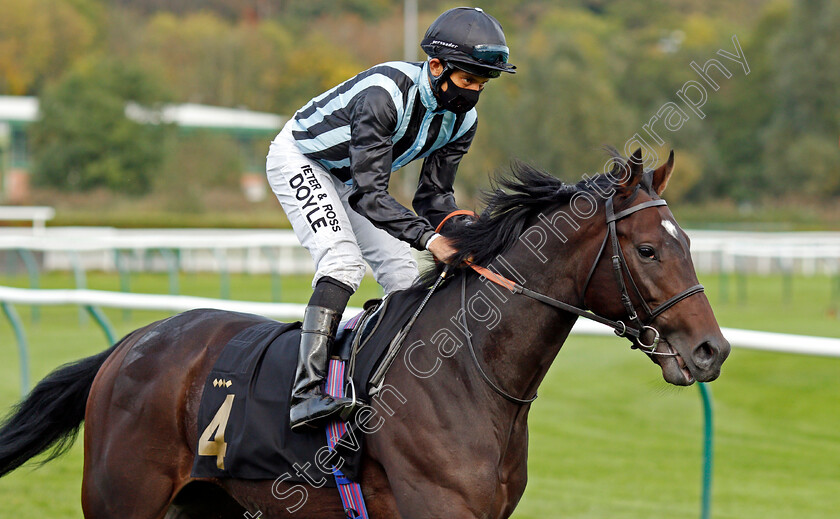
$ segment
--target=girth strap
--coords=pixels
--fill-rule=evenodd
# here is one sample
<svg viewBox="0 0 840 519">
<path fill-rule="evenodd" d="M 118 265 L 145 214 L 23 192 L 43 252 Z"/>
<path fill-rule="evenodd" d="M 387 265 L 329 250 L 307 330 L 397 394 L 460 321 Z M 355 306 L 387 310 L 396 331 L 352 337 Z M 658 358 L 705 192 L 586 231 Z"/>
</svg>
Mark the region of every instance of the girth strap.
<svg viewBox="0 0 840 519">
<path fill-rule="evenodd" d="M 360 484 L 348 479 L 337 467 L 333 467 L 333 472 L 345 512 L 346 517 L 354 519 L 365 519 L 369 518 Z M 334 397 L 345 397 L 344 385 L 345 379 L 345 361 L 338 359 L 331 359 L 329 365 L 329 372 L 325 389 L 327 393 Z M 345 423 L 335 419 L 326 428 L 328 445 L 331 451 L 335 451 L 336 444 L 346 431 Z"/>
</svg>

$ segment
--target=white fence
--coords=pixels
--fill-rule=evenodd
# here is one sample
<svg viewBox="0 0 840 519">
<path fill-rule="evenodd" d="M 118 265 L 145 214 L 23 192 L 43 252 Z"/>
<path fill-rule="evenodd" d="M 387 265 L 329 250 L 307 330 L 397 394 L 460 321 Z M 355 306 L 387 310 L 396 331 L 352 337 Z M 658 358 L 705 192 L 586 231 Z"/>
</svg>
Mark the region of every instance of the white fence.
<svg viewBox="0 0 840 519">
<path fill-rule="evenodd" d="M 305 305 L 284 303 L 270 303 L 239 301 L 183 296 L 136 294 L 89 290 L 42 290 L 24 289 L 0 286 L 0 303 L 36 305 L 62 305 L 70 304 L 128 309 L 163 310 L 178 312 L 198 308 L 216 308 L 240 312 L 253 313 L 269 317 L 298 319 L 302 316 Z M 723 333 L 733 346 L 746 348 L 789 353 L 840 357 L 840 338 L 829 338 L 726 328 L 722 328 Z M 612 328 L 584 319 L 578 319 L 572 334 L 614 336 Z M 348 307 L 344 315 L 350 316 L 362 310 L 358 308 Z"/>
<path fill-rule="evenodd" d="M 313 265 L 310 257 L 290 230 L 163 229 L 121 230 L 110 228 L 73 228 L 49 227 L 34 237 L 29 229 L 0 228 L 0 251 L 26 250 L 39 253 L 39 267 L 44 270 L 68 270 L 72 269 L 112 271 L 119 269 L 119 260 L 130 270 L 164 271 L 173 267 L 167 253 L 175 253 L 179 271 L 217 271 L 288 274 L 313 272 Z M 775 272 L 810 275 L 819 274 L 836 275 L 840 274 L 840 232 L 806 232 L 786 233 L 689 230 L 695 266 L 700 273 L 733 272 L 766 274 Z"/>
<path fill-rule="evenodd" d="M 837 275 L 840 271 L 840 232 L 751 232 L 690 230 L 691 250 L 696 269 L 702 273 L 732 272 L 765 274 L 778 273 L 813 275 L 818 274 Z"/>
<path fill-rule="evenodd" d="M 43 234 L 45 230 L 46 222 L 55 216 L 55 211 L 52 207 L 40 206 L 0 206 L 0 221 L 28 221 L 32 222 L 32 234 L 37 235 Z"/>
<path fill-rule="evenodd" d="M 246 313 L 251 313 L 273 318 L 302 319 L 305 304 L 253 302 L 179 295 L 137 294 L 81 289 L 25 289 L 0 286 L 0 303 L 46 306 L 53 305 L 73 305 L 140 310 L 157 310 L 179 312 L 201 308 L 213 308 Z M 345 311 L 349 315 L 360 312 L 360 308 L 350 307 Z"/>
<path fill-rule="evenodd" d="M 52 227 L 37 236 L 6 228 L 0 236 L 0 251 L 27 251 L 38 253 L 39 270 L 58 271 L 79 269 L 83 271 L 96 270 L 110 272 L 124 268 L 133 271 L 171 271 L 173 262 L 177 263 L 178 270 L 186 272 L 235 272 L 291 274 L 313 272 L 312 259 L 290 230 L 165 229 L 120 230 L 112 228 L 58 228 Z"/>
</svg>

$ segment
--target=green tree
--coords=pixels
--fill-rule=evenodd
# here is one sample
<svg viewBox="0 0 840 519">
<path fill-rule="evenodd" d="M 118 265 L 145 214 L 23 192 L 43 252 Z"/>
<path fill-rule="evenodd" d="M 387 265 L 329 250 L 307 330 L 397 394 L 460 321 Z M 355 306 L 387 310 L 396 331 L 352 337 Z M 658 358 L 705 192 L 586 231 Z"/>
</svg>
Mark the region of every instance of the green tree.
<svg viewBox="0 0 840 519">
<path fill-rule="evenodd" d="M 605 144 L 621 145 L 632 136 L 632 113 L 618 97 L 615 87 L 616 64 L 612 50 L 603 44 L 602 36 L 612 31 L 609 22 L 583 12 L 557 9 L 544 14 L 539 24 L 524 38 L 508 38 L 513 52 L 510 60 L 518 66 L 517 75 L 491 80 L 478 106 L 479 128 L 473 148 L 462 167 L 465 174 L 472 176 L 476 185 L 486 185 L 486 172 L 506 166 L 512 158 L 519 158 L 541 167 L 566 180 L 579 181 L 583 173 L 599 173 L 606 159 L 600 148 Z"/>
<path fill-rule="evenodd" d="M 2 14 L 0 14 L 0 94 L 24 95 L 36 93 L 47 81 L 57 79 L 77 60 L 91 50 L 95 39 L 95 29 L 90 18 L 85 14 L 79 12 L 69 3 L 44 0 L 3 0 Z"/>
<path fill-rule="evenodd" d="M 127 64 L 106 59 L 87 62 L 74 69 L 61 82 L 46 90 L 41 99 L 40 118 L 31 129 L 33 145 L 34 175 L 36 183 L 66 190 L 85 190 L 101 187 L 125 193 L 140 194 L 149 191 L 157 168 L 163 159 L 165 134 L 167 126 L 160 121 L 160 103 L 165 98 L 159 85 L 141 70 Z M 136 121 L 127 117 L 127 107 L 134 112 Z"/>
<path fill-rule="evenodd" d="M 308 34 L 302 30 L 299 36 L 274 21 L 255 22 L 247 20 L 231 23 L 211 13 L 196 13 L 180 18 L 168 13 L 153 16 L 141 30 L 142 35 L 134 39 L 134 44 L 120 48 L 120 55 L 127 59 L 137 59 L 145 67 L 169 79 L 179 100 L 289 114 L 314 96 L 365 68 L 345 49 L 330 42 L 318 33 Z"/>
<path fill-rule="evenodd" d="M 770 181 L 762 158 L 766 129 L 771 121 L 776 103 L 773 81 L 775 61 L 771 46 L 784 26 L 788 23 L 790 8 L 785 4 L 775 4 L 766 9 L 750 33 L 739 32 L 744 55 L 749 64 L 750 72 L 745 78 L 735 69 L 731 80 L 721 81 L 721 90 L 709 94 L 706 125 L 720 155 L 722 167 L 709 169 L 702 187 L 706 196 L 727 196 L 739 201 L 756 200 L 767 192 Z"/>
<path fill-rule="evenodd" d="M 239 146 L 234 138 L 223 134 L 206 131 L 197 131 L 190 134 L 180 136 L 174 144 L 174 149 L 168 155 L 161 169 L 163 174 L 157 179 L 155 191 L 163 194 L 169 209 L 180 212 L 190 212 L 199 213 L 205 210 L 204 199 L 206 194 L 213 189 L 220 189 L 236 193 L 239 187 L 238 181 L 243 168 Z"/>
<path fill-rule="evenodd" d="M 274 88 L 275 106 L 281 108 L 282 113 L 291 114 L 312 98 L 335 86 L 367 68 L 354 59 L 347 50 L 330 44 L 325 38 L 318 34 L 306 36 L 290 50 L 281 66 L 266 73 L 270 83 Z"/>
<path fill-rule="evenodd" d="M 840 65 L 840 6 L 836 2 L 824 0 L 803 0 L 794 4 L 789 23 L 778 39 L 775 50 L 774 84 L 776 95 L 775 111 L 767 133 L 764 158 L 774 193 L 780 195 L 795 192 L 833 196 L 840 194 L 835 178 L 840 174 L 837 164 L 840 157 L 836 145 L 840 132 Z"/>
</svg>

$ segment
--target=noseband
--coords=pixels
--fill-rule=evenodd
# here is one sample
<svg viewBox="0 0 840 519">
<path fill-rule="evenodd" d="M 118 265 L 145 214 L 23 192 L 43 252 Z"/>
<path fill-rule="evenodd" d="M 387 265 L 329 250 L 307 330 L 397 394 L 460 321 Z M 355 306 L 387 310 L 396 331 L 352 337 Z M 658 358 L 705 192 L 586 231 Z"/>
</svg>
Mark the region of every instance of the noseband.
<svg viewBox="0 0 840 519">
<path fill-rule="evenodd" d="M 574 306 L 529 289 L 485 268 L 470 263 L 471 267 L 484 277 L 516 293 L 521 294 L 546 304 L 577 315 L 612 327 L 617 336 L 628 338 L 633 343 L 632 347 L 640 349 L 649 355 L 676 356 L 675 352 L 656 352 L 660 339 L 660 333 L 651 323 L 660 315 L 684 299 L 704 291 L 704 286 L 698 284 L 684 290 L 652 309 L 642 296 L 633 278 L 621 249 L 616 229 L 616 222 L 637 212 L 652 207 L 667 206 L 666 201 L 661 199 L 644 202 L 619 212 L 614 212 L 613 197 L 606 201 L 606 218 L 607 232 L 590 269 L 584 285 L 582 294 L 584 298 L 590 282 L 597 267 L 606 250 L 607 242 L 611 243 L 613 253 L 611 259 L 614 276 L 619 289 L 621 301 L 633 326 L 621 321 L 613 321 L 592 312 L 587 309 Z M 646 315 L 646 320 L 640 319 L 628 291 L 624 278 L 625 274 Z M 645 331 L 653 332 L 653 338 L 649 344 L 644 343 L 641 337 Z"/>
<path fill-rule="evenodd" d="M 623 321 L 614 321 L 594 313 L 586 308 L 580 308 L 563 302 L 527 288 L 484 267 L 476 265 L 468 260 L 467 264 L 480 275 L 514 293 L 523 295 L 548 305 L 612 327 L 617 336 L 628 338 L 632 343 L 632 348 L 640 349 L 650 356 L 678 356 L 670 347 L 668 352 L 655 351 L 660 341 L 660 333 L 651 323 L 660 315 L 684 299 L 704 291 L 704 287 L 699 283 L 673 296 L 652 309 L 642 296 L 633 278 L 621 249 L 616 229 L 616 222 L 637 212 L 652 207 L 667 206 L 666 201 L 661 199 L 643 202 L 615 214 L 613 197 L 606 200 L 606 218 L 607 232 L 587 276 L 582 293 L 584 299 L 595 270 L 606 250 L 607 242 L 611 243 L 613 253 L 611 259 L 613 273 L 620 292 L 620 298 L 629 319 L 634 326 L 629 326 Z M 493 382 L 479 362 L 467 328 L 465 305 L 466 295 L 466 277 L 462 277 L 461 291 L 461 320 L 464 327 L 467 344 L 473 360 L 485 382 L 497 393 L 509 401 L 521 405 L 532 403 L 538 396 L 525 399 L 521 399 L 509 394 Z M 640 319 L 631 298 L 624 280 L 625 273 L 647 316 L 645 320 Z M 453 216 L 472 213 L 468 211 L 456 211 L 447 216 L 438 226 L 438 231 L 448 219 Z M 644 343 L 641 337 L 645 331 L 653 332 L 653 337 L 649 345 Z M 450 269 L 447 265 L 435 286 L 435 288 Z"/>
<path fill-rule="evenodd" d="M 621 301 L 627 313 L 629 320 L 634 324 L 635 328 L 628 327 L 623 321 L 616 321 L 615 332 L 618 336 L 633 336 L 634 347 L 641 349 L 651 355 L 676 356 L 676 353 L 665 353 L 655 351 L 660 339 L 660 332 L 651 325 L 654 319 L 671 307 L 683 300 L 693 295 L 704 291 L 704 287 L 700 284 L 695 285 L 675 295 L 653 309 L 649 306 L 639 290 L 634 280 L 620 246 L 616 229 L 616 222 L 636 212 L 650 207 L 667 206 L 667 202 L 661 199 L 657 200 L 652 200 L 635 205 L 618 213 L 614 212 L 613 197 L 606 200 L 606 216 L 607 232 L 598 253 L 586 279 L 582 294 L 585 297 L 589 284 L 598 264 L 606 249 L 607 242 L 611 242 L 613 253 L 611 260 L 614 277 L 619 288 Z M 644 322 L 640 319 L 628 292 L 623 273 L 625 274 L 647 317 Z M 640 336 L 646 331 L 652 331 L 653 337 L 650 344 L 645 344 Z"/>
</svg>

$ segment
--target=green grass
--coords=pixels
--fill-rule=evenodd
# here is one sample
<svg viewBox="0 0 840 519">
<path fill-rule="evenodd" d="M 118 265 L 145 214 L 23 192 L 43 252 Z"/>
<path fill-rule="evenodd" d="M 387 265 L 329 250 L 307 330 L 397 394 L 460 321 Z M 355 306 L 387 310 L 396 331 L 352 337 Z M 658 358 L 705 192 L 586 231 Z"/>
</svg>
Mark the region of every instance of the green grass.
<svg viewBox="0 0 840 519">
<path fill-rule="evenodd" d="M 548 375 L 530 415 L 529 485 L 515 518 L 640 518 L 693 517 L 699 516 L 702 433 L 702 411 L 697 388 L 680 389 L 664 384 L 659 370 L 621 339 L 574 337 L 568 341 Z M 840 359 L 781 354 L 734 349 L 720 379 L 710 385 L 715 405 L 715 461 L 712 517 L 722 519 L 813 519 L 838 517 L 840 472 Z M 702 278 L 722 326 L 840 337 L 840 321 L 832 304 L 831 280 L 825 277 L 793 279 L 793 298 L 785 303 L 783 279 L 776 277 L 746 279 L 746 293 L 740 292 L 734 277 L 727 280 L 728 301 L 724 300 L 719 277 Z M 36 470 L 26 466 L 0 480 L 0 518 L 81 518 L 79 501 L 82 469 L 82 447 L 79 441 L 67 455 Z M 30 344 L 33 380 L 40 379 L 59 364 L 101 351 L 107 346 L 100 330 L 73 307 L 43 307 L 39 323 L 33 323 L 29 308 L 19 307 Z M 0 409 L 7 409 L 19 396 L 19 375 L 14 339 L 7 322 L 0 323 Z M 263 276 L 232 276 L 231 298 L 264 301 L 270 300 L 270 279 Z M 219 277 L 209 275 L 181 275 L 180 293 L 217 297 L 220 287 Z M 120 335 L 165 315 L 158 312 L 132 311 L 127 321 L 121 310 L 105 310 Z M 310 292 L 308 277 L 286 277 L 282 283 L 283 301 L 305 302 Z M 165 275 L 136 274 L 131 285 L 137 292 L 166 293 L 169 285 Z M 120 282 L 114 275 L 89 274 L 88 287 L 117 291 Z M 42 288 L 73 287 L 71 276 L 51 274 L 41 279 Z M 380 292 L 369 279 L 351 303 L 356 305 Z M 0 285 L 27 286 L 26 278 L 0 277 Z"/>
</svg>

